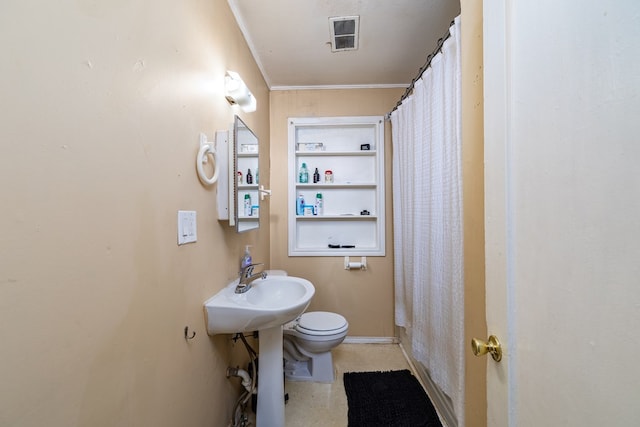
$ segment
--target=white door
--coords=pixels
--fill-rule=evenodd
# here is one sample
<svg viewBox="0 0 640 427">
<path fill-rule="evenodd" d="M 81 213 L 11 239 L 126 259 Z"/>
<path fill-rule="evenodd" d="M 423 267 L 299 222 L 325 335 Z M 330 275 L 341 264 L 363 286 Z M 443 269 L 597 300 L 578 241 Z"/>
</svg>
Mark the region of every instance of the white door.
<svg viewBox="0 0 640 427">
<path fill-rule="evenodd" d="M 485 162 L 487 327 L 501 342 L 505 353 L 500 364 L 487 358 L 488 426 L 640 426 L 640 0 L 484 0 Z"/>
</svg>

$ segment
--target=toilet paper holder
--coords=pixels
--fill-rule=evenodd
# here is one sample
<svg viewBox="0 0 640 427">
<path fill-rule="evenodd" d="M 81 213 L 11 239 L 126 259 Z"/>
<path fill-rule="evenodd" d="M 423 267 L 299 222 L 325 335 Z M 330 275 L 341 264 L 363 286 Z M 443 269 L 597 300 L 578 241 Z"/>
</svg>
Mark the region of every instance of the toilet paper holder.
<svg viewBox="0 0 640 427">
<path fill-rule="evenodd" d="M 344 266 L 345 270 L 367 270 L 366 257 L 361 257 L 361 261 L 359 262 L 351 262 L 349 256 L 345 256 L 344 261 Z"/>
</svg>

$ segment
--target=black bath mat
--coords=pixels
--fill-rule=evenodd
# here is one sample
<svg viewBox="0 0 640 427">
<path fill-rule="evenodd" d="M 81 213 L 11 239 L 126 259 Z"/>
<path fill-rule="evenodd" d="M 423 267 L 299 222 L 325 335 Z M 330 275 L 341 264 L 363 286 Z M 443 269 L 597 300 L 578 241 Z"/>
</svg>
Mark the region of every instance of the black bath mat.
<svg viewBox="0 0 640 427">
<path fill-rule="evenodd" d="M 379 372 L 349 372 L 344 374 L 344 384 L 348 402 L 348 427 L 442 427 L 436 412 L 427 395 L 418 381 L 408 369 L 399 371 Z"/>
</svg>

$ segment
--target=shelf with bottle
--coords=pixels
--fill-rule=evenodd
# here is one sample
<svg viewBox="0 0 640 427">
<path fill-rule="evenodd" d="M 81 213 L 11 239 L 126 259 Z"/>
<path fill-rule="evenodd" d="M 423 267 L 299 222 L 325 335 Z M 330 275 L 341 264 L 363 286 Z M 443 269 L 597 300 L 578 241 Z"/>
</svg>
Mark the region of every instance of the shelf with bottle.
<svg viewBox="0 0 640 427">
<path fill-rule="evenodd" d="M 378 175 L 378 164 L 375 158 L 358 158 L 328 157 L 326 158 L 318 158 L 305 161 L 307 159 L 296 159 L 296 169 L 298 172 L 295 178 L 296 185 L 305 185 L 309 184 L 318 185 L 345 185 L 364 184 L 368 185 L 378 183 L 380 179 Z M 351 161 L 348 159 L 358 159 Z"/>
<path fill-rule="evenodd" d="M 254 220 L 259 219 L 259 205 L 255 205 L 252 203 L 252 199 L 249 194 L 245 194 L 243 198 L 243 205 L 241 210 L 239 210 L 238 220 Z"/>
<path fill-rule="evenodd" d="M 331 256 L 342 255 L 385 256 L 384 157 L 384 121 L 377 117 L 351 117 L 297 118 L 289 120 L 289 200 L 291 204 L 289 215 L 289 256 Z M 322 195 L 323 209 L 322 213 L 315 210 L 313 201 L 318 193 Z M 338 245 L 327 245 L 336 235 L 341 237 Z M 301 194 L 303 201 L 301 207 L 299 201 Z"/>
<path fill-rule="evenodd" d="M 254 167 L 255 174 L 251 172 L 253 168 L 249 167 L 243 170 L 241 169 L 236 172 L 237 176 L 237 184 L 238 188 L 258 188 L 259 182 L 259 172 L 258 168 Z"/>
<path fill-rule="evenodd" d="M 362 220 L 369 221 L 377 219 L 378 203 L 379 194 L 377 192 L 375 186 L 364 188 L 359 188 L 355 191 L 349 191 L 348 187 L 338 188 L 325 188 L 320 191 L 320 188 L 311 188 L 308 186 L 305 188 L 299 188 L 297 193 L 298 195 L 294 210 L 297 218 L 318 218 L 353 221 L 354 220 Z M 319 200 L 321 205 L 317 208 Z"/>
<path fill-rule="evenodd" d="M 239 185 L 237 189 L 237 215 L 239 220 L 257 220 L 259 217 L 259 208 L 258 199 L 259 201 L 258 185 L 254 184 L 252 185 Z"/>
</svg>

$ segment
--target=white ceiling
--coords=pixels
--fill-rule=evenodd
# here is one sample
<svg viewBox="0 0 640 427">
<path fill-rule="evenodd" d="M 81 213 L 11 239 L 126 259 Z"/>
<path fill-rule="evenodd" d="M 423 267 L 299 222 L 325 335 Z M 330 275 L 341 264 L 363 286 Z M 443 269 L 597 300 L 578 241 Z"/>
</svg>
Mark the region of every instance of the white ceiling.
<svg viewBox="0 0 640 427">
<path fill-rule="evenodd" d="M 451 22 L 460 12 L 460 0 L 227 0 L 270 89 L 321 87 L 407 87 L 416 75 L 430 53 L 436 48 L 438 39 L 445 35 Z M 328 17 L 355 15 L 360 16 L 359 50 L 331 53 L 330 38 Z"/>
</svg>

